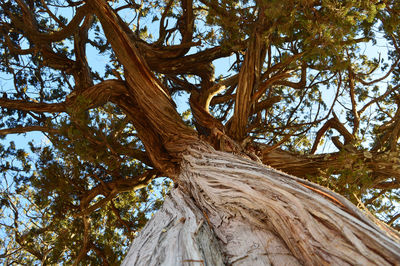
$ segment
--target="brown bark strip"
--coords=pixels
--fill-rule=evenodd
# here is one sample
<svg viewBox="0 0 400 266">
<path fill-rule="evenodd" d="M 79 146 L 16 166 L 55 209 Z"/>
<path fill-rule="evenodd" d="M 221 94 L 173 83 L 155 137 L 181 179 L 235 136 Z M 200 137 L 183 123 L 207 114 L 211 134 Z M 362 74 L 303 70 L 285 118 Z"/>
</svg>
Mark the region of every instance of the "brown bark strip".
<svg viewBox="0 0 400 266">
<path fill-rule="evenodd" d="M 244 62 L 239 74 L 239 80 L 237 89 L 235 106 L 231 124 L 229 130 L 229 135 L 235 140 L 240 142 L 245 138 L 247 130 L 246 129 L 248 122 L 248 117 L 251 111 L 251 108 L 253 104 L 251 100 L 254 92 L 254 88 L 260 80 L 261 68 L 263 59 L 261 53 L 264 42 L 261 32 L 256 28 L 254 35 L 249 43 Z"/>
<path fill-rule="evenodd" d="M 65 112 L 66 110 L 66 105 L 63 103 L 53 103 L 55 104 L 43 103 L 29 102 L 22 100 L 12 100 L 8 99 L 0 98 L 0 106 L 6 108 L 25 111 L 44 112 L 48 112 L 52 113 L 57 112 Z"/>
<path fill-rule="evenodd" d="M 303 186 L 317 193 L 326 197 L 339 205 L 343 207 L 346 207 L 343 204 L 332 196 L 324 192 L 307 185 L 300 182 L 297 183 L 299 183 Z"/>
</svg>

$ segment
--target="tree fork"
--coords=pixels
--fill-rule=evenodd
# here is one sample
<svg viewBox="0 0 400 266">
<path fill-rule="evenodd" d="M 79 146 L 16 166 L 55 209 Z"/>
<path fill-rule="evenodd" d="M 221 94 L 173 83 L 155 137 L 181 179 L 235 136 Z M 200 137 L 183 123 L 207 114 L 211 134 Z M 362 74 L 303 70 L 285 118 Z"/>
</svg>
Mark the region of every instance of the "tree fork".
<svg viewBox="0 0 400 266">
<path fill-rule="evenodd" d="M 93 0 L 89 1 L 102 25 L 104 31 L 118 59 L 124 67 L 126 80 L 128 91 L 135 100 L 136 104 L 135 109 L 140 111 L 147 123 L 148 127 L 138 126 L 146 131 L 140 135 L 148 134 L 146 132 L 151 131 L 159 136 L 164 149 L 169 154 L 173 157 L 178 158 L 180 153 L 184 151 L 187 145 L 192 142 L 198 140 L 197 135 L 194 130 L 185 125 L 177 112 L 167 91 L 155 77 L 148 67 L 144 59 L 140 56 L 135 44 L 130 38 L 125 30 L 124 23 L 105 1 L 99 0 Z M 151 150 L 154 142 L 143 140 L 146 149 Z M 167 169 L 159 169 L 164 171 Z M 156 165 L 158 163 L 153 161 Z"/>
</svg>

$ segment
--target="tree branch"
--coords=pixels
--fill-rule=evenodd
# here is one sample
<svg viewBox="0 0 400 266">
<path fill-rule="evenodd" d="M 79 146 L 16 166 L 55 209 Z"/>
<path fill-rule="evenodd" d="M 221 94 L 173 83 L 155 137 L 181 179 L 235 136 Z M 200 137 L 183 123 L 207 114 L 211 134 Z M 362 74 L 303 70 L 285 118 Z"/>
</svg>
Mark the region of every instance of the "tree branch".
<svg viewBox="0 0 400 266">
<path fill-rule="evenodd" d="M 361 83 L 362 84 L 366 86 L 372 85 L 386 79 L 396 68 L 397 67 L 400 60 L 400 57 L 398 57 L 392 65 L 388 72 L 381 77 L 377 79 L 370 81 L 365 81 L 361 78 L 360 78 L 358 73 L 356 74 L 355 75 L 355 79 Z"/>
<path fill-rule="evenodd" d="M 89 245 L 90 235 L 90 224 L 89 217 L 85 216 L 82 218 L 84 227 L 83 230 L 84 230 L 83 234 L 83 238 L 81 248 L 77 256 L 73 265 L 75 266 L 79 265 L 79 263 L 84 257 L 87 253 Z"/>
<path fill-rule="evenodd" d="M 188 143 L 198 139 L 194 131 L 185 124 L 177 112 L 170 96 L 168 92 L 156 78 L 149 68 L 136 47 L 136 43 L 132 41 L 127 30 L 127 26 L 115 12 L 111 8 L 107 3 L 101 0 L 92 0 L 88 2 L 92 7 L 101 23 L 106 36 L 110 43 L 120 63 L 124 66 L 126 82 L 129 93 L 133 98 L 137 105 L 136 109 L 140 109 L 140 113 L 146 117 L 140 118 L 131 111 L 131 117 L 136 117 L 138 119 L 145 119 L 148 127 L 143 130 L 140 126 L 137 128 L 139 135 L 147 150 L 163 149 L 174 157 L 179 155 L 187 146 Z M 154 147 L 155 143 L 146 141 L 149 130 L 159 137 L 153 136 L 159 139 L 156 143 L 162 142 L 162 146 Z M 162 167 L 156 158 L 151 158 L 155 167 Z M 163 169 L 159 170 L 168 171 L 171 176 L 175 176 L 173 168 Z M 126 111 L 133 108 L 125 105 Z M 136 127 L 139 123 L 134 123 Z"/>
<path fill-rule="evenodd" d="M 60 132 L 56 129 L 43 126 L 28 126 L 22 127 L 22 126 L 20 127 L 11 128 L 5 129 L 0 129 L 0 135 L 14 134 L 25 133 L 34 131 L 38 131 L 51 133 L 55 133 Z"/>
<path fill-rule="evenodd" d="M 348 71 L 349 84 L 350 90 L 350 98 L 352 106 L 353 120 L 353 131 L 352 135 L 355 136 L 358 131 L 360 123 L 360 119 L 359 114 L 357 110 L 357 102 L 355 98 L 355 89 L 354 74 L 352 70 L 350 68 Z"/>
<path fill-rule="evenodd" d="M 81 199 L 81 209 L 79 213 L 74 214 L 75 217 L 88 215 L 95 210 L 99 208 L 111 200 L 119 193 L 126 192 L 139 189 L 144 187 L 152 180 L 157 176 L 157 171 L 150 170 L 138 176 L 131 178 L 119 178 L 109 182 L 101 182 L 101 183 L 85 193 L 84 198 Z M 106 197 L 93 205 L 89 207 L 89 203 L 98 195 L 105 195 Z"/>
<path fill-rule="evenodd" d="M 252 105 L 251 98 L 254 92 L 254 89 L 260 81 L 262 64 L 264 60 L 262 51 L 264 50 L 265 42 L 263 37 L 259 29 L 256 29 L 253 36 L 252 36 L 248 46 L 244 62 L 239 73 L 239 79 L 236 96 L 234 112 L 229 130 L 229 135 L 237 141 L 241 142 L 246 137 L 246 127 L 248 123 L 248 117 L 251 111 Z M 263 23 L 264 17 L 264 12 L 260 11 L 260 16 L 259 21 L 260 27 Z"/>
<path fill-rule="evenodd" d="M 68 96 L 65 102 L 57 103 L 44 103 L 30 102 L 23 100 L 13 100 L 4 98 L 0 98 L 0 107 L 23 111 L 44 112 L 54 113 L 61 112 L 67 112 L 69 108 L 74 108 L 74 104 L 77 96 L 81 96 L 86 100 L 88 100 L 88 104 L 84 107 L 88 109 L 94 108 L 114 99 L 120 97 L 129 97 L 126 87 L 125 83 L 121 81 L 117 80 L 107 80 L 93 86 L 89 87 L 82 91 L 78 92 L 74 91 Z"/>
<path fill-rule="evenodd" d="M 8 12 L 8 14 L 12 20 L 13 24 L 18 27 L 21 31 L 26 33 L 28 37 L 36 43 L 44 44 L 45 43 L 61 41 L 70 36 L 75 32 L 85 16 L 89 14 L 89 10 L 87 5 L 77 8 L 76 15 L 72 19 L 69 24 L 60 30 L 50 33 L 43 33 L 38 30 L 37 22 L 35 16 L 23 0 L 16 0 L 18 4 L 22 10 L 23 16 L 17 18 L 15 15 Z"/>
<path fill-rule="evenodd" d="M 66 111 L 66 107 L 65 103 L 52 103 L 54 104 L 47 103 L 43 103 L 29 102 L 22 100 L 13 100 L 2 98 L 0 98 L 0 106 L 6 108 L 25 111 L 44 112 L 48 112 L 52 113 L 59 112 L 64 112 Z"/>
<path fill-rule="evenodd" d="M 261 159 L 263 163 L 272 167 L 301 178 L 307 178 L 307 176 L 316 177 L 329 170 L 331 174 L 339 174 L 344 170 L 351 168 L 353 164 L 359 162 L 360 160 L 364 162 L 365 168 L 374 181 L 369 188 L 385 189 L 380 180 L 400 176 L 400 164 L 396 160 L 391 158 L 388 154 L 375 152 L 361 151 L 356 151 L 344 153 L 340 152 L 326 154 L 310 155 L 302 155 L 278 149 L 269 152 L 270 147 L 263 144 L 258 144 L 261 148 Z"/>
<path fill-rule="evenodd" d="M 374 188 L 378 189 L 382 189 L 387 190 L 396 189 L 400 188 L 400 180 L 394 180 L 396 181 L 386 182 L 379 183 L 375 185 L 374 184 Z"/>
<path fill-rule="evenodd" d="M 320 129 L 317 133 L 316 138 L 314 141 L 312 148 L 310 153 L 313 154 L 315 153 L 319 143 L 322 137 L 328 129 L 333 128 L 337 130 L 344 138 L 345 140 L 345 144 L 349 144 L 354 141 L 354 137 L 339 120 L 335 114 L 333 112 L 334 116 L 334 117 L 328 120 Z"/>
</svg>

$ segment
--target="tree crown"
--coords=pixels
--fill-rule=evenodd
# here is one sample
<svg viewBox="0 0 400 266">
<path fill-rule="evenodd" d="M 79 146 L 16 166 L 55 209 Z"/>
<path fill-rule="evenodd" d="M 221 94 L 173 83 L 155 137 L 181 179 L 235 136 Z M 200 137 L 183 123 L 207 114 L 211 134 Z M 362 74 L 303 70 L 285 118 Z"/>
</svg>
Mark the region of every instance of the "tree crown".
<svg viewBox="0 0 400 266">
<path fill-rule="evenodd" d="M 172 182 L 179 168 L 179 154 L 189 141 L 206 141 L 217 149 L 234 152 L 328 187 L 344 195 L 354 203 L 362 204 L 379 218 L 398 230 L 400 214 L 395 212 L 399 205 L 400 170 L 398 146 L 400 131 L 399 61 L 400 57 L 400 1 L 272 0 L 249 1 L 175 0 L 162 1 L 98 0 L 75 1 L 69 0 L 0 0 L 0 34 L 1 108 L 0 133 L 3 140 L 0 146 L 2 181 L 0 198 L 1 228 L 10 238 L 0 240 L 0 259 L 10 263 L 99 263 L 115 264 L 121 260 L 129 242 L 159 207 Z M 50 144 L 32 142 L 21 149 L 5 135 L 41 131 Z"/>
</svg>

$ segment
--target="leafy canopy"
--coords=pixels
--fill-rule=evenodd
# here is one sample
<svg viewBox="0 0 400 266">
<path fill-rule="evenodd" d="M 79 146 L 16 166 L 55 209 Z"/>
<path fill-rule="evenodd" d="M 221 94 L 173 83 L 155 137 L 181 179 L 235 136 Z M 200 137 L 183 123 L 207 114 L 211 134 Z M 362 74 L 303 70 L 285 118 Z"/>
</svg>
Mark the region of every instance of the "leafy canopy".
<svg viewBox="0 0 400 266">
<path fill-rule="evenodd" d="M 217 148 L 223 149 L 213 133 L 215 128 L 237 143 L 246 153 L 255 155 L 264 163 L 331 188 L 367 209 L 397 230 L 400 225 L 400 161 L 399 157 L 400 115 L 399 75 L 400 45 L 400 2 L 395 0 L 319 0 L 275 0 L 241 1 L 186 0 L 150 1 L 114 0 L 107 2 L 124 23 L 118 24 L 138 49 L 151 70 L 172 98 L 185 123 Z M 0 261 L 6 264 L 117 264 L 121 262 L 130 242 L 159 207 L 172 183 L 152 160 L 151 151 L 147 150 L 129 110 L 135 106 L 125 91 L 125 69 L 116 56 L 116 47 L 112 48 L 90 0 L 0 0 L 0 104 L 1 168 L 0 205 Z M 30 140 L 32 131 L 39 131 L 44 134 L 22 146 L 12 134 L 20 134 Z"/>
</svg>

